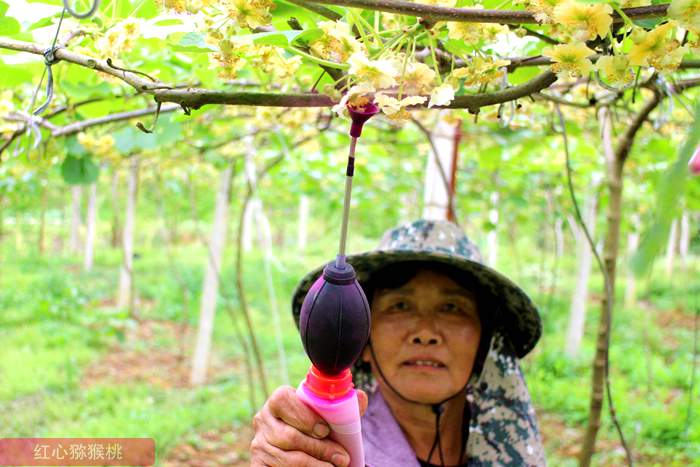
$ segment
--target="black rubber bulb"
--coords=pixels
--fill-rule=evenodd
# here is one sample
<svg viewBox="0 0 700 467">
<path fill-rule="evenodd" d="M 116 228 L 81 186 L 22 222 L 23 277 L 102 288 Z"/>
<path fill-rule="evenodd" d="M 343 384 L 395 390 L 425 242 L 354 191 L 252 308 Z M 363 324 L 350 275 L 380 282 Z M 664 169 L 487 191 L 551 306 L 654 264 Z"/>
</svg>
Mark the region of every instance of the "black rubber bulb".
<svg viewBox="0 0 700 467">
<path fill-rule="evenodd" d="M 349 263 L 333 261 L 326 265 L 321 276 L 316 280 L 305 297 L 300 314 L 300 331 L 304 348 L 314 366 L 326 375 L 336 375 L 351 367 L 359 356 L 368 341 L 370 329 L 370 308 L 364 292 L 356 278 L 356 273 Z"/>
</svg>

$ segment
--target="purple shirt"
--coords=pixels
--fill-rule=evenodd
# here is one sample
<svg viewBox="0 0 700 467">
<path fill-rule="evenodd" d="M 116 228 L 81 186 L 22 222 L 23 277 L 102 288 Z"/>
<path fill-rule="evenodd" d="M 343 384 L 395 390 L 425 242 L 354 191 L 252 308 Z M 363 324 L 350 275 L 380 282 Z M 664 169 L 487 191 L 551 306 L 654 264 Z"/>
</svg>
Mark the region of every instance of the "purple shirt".
<svg viewBox="0 0 700 467">
<path fill-rule="evenodd" d="M 369 398 L 368 408 L 361 420 L 365 463 L 367 467 L 420 467 L 415 452 L 407 440 L 402 430 L 382 396 L 378 388 L 373 394 L 368 394 Z"/>
</svg>

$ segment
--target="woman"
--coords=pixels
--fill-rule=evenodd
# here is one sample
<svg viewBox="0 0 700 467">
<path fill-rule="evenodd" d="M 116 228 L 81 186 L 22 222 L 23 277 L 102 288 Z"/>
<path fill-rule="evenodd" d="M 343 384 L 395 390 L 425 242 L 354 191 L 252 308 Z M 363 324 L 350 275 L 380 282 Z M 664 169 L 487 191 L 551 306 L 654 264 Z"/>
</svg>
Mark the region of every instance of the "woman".
<svg viewBox="0 0 700 467">
<path fill-rule="evenodd" d="M 545 465 L 545 461 L 534 412 L 518 361 L 533 348 L 541 334 L 541 324 L 538 312 L 528 297 L 511 281 L 482 264 L 478 251 L 458 227 L 451 222 L 419 220 L 386 232 L 378 250 L 348 257 L 369 300 L 372 313 L 370 340 L 352 371 L 360 400 L 366 466 L 371 467 L 412 467 L 438 465 L 499 466 Z M 329 426 L 297 398 L 292 387 L 277 388 L 254 419 L 255 436 L 251 444 L 251 466 L 309 466 L 348 465 L 348 455 L 340 445 L 327 438 Z M 322 267 L 307 275 L 296 289 L 292 309 L 298 326 L 301 305 L 308 289 L 322 271 Z"/>
</svg>

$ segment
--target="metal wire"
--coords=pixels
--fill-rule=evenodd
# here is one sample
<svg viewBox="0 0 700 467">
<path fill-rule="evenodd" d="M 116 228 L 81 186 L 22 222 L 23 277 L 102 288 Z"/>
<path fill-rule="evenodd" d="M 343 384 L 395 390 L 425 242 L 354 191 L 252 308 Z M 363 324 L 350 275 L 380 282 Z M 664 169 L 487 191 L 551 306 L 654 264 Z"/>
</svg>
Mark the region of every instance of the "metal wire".
<svg viewBox="0 0 700 467">
<path fill-rule="evenodd" d="M 80 19 L 85 19 L 92 16 L 97 10 L 99 6 L 100 0 L 93 0 L 93 3 L 91 7 L 87 12 L 81 13 L 76 12 L 69 4 L 70 0 L 63 0 L 64 9 L 70 13 L 74 17 Z"/>
</svg>

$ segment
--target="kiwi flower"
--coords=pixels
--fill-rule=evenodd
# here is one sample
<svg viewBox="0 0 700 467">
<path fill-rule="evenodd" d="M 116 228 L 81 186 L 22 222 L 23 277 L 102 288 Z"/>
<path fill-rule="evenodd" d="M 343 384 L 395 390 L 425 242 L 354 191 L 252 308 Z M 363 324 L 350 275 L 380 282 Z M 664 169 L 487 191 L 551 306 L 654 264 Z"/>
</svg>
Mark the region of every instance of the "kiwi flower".
<svg viewBox="0 0 700 467">
<path fill-rule="evenodd" d="M 309 44 L 310 51 L 315 55 L 324 59 L 331 60 L 340 63 L 344 63 L 352 54 L 363 51 L 363 46 L 351 33 L 349 25 L 343 22 L 327 21 L 323 21 L 317 24 L 323 32 L 322 36 L 316 39 L 312 40 Z"/>
<path fill-rule="evenodd" d="M 674 22 L 668 22 L 655 28 L 650 31 L 645 31 L 640 28 L 633 31 L 631 38 L 634 44 L 631 48 L 628 54 L 631 66 L 650 66 L 662 71 L 672 71 L 676 69 L 687 51 L 687 47 L 681 47 L 679 42 L 675 38 L 676 27 Z"/>
<path fill-rule="evenodd" d="M 551 66 L 552 71 L 556 73 L 560 78 L 585 76 L 593 70 L 593 65 L 589 57 L 596 53 L 583 43 L 579 43 L 563 44 L 545 48 L 541 54 L 550 58 L 554 62 Z"/>
<path fill-rule="evenodd" d="M 596 63 L 597 70 L 603 74 L 604 78 L 608 83 L 625 85 L 629 83 L 633 80 L 634 76 L 630 68 L 629 58 L 625 55 L 618 55 L 616 56 L 604 56 L 599 58 Z"/>
<path fill-rule="evenodd" d="M 606 36 L 612 23 L 612 9 L 610 5 L 606 4 L 595 4 L 581 3 L 575 0 L 567 0 L 554 7 L 552 15 L 555 23 L 561 24 L 571 32 L 573 38 L 578 41 L 584 41 Z"/>
<path fill-rule="evenodd" d="M 668 16 L 676 21 L 683 27 L 696 33 L 700 33 L 700 0 L 673 0 L 670 5 L 667 11 Z"/>
<path fill-rule="evenodd" d="M 373 60 L 368 59 L 363 53 L 357 52 L 350 56 L 348 60 L 350 67 L 347 74 L 356 78 L 358 82 L 363 82 L 368 83 L 378 89 L 383 89 L 391 87 L 395 85 L 399 72 L 394 61 L 385 59 Z"/>
</svg>

